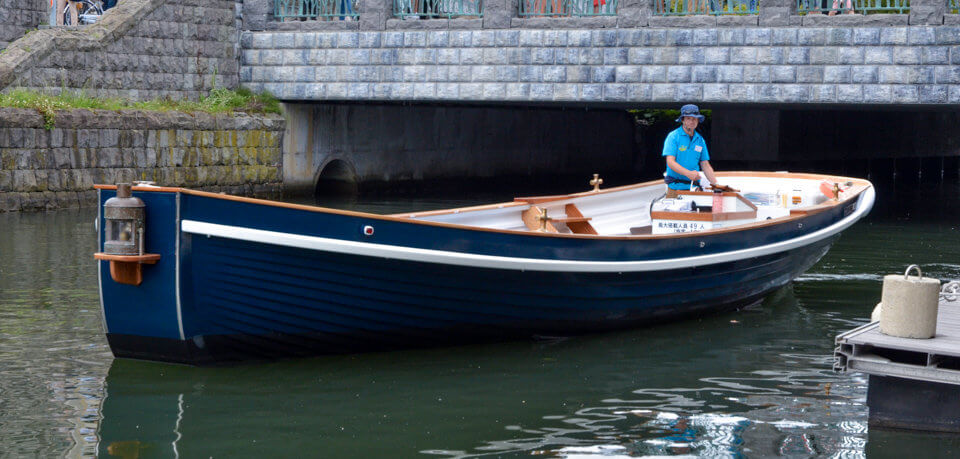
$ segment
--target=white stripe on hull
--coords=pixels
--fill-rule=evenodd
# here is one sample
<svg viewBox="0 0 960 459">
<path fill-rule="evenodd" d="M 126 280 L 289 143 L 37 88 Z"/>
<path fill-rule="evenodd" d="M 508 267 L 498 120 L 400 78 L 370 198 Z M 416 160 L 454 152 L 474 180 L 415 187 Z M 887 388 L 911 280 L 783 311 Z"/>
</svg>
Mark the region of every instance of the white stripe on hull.
<svg viewBox="0 0 960 459">
<path fill-rule="evenodd" d="M 175 240 L 175 296 L 177 317 L 178 329 L 181 341 L 185 339 L 185 336 L 183 324 L 183 317 L 181 303 L 180 268 L 180 235 L 177 233 Z M 175 228 L 180 223 L 181 197 L 181 193 L 176 193 L 176 213 Z"/>
<path fill-rule="evenodd" d="M 101 317 L 104 331 L 105 333 L 109 333 L 109 329 L 107 324 L 104 300 L 103 291 L 103 283 L 102 262 L 98 260 L 96 261 L 97 267 L 98 289 L 99 293 Z M 102 236 L 105 232 L 104 228 L 100 228 L 103 208 L 101 204 L 102 200 L 101 195 L 101 190 L 97 190 L 98 210 L 97 219 L 95 223 L 95 226 L 97 230 L 97 251 L 101 250 L 103 246 Z"/>
</svg>

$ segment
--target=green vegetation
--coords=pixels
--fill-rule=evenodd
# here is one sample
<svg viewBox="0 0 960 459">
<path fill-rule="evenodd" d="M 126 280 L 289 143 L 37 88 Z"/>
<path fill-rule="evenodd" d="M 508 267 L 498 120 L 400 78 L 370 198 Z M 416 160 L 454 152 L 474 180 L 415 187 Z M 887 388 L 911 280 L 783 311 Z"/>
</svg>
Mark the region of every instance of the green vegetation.
<svg viewBox="0 0 960 459">
<path fill-rule="evenodd" d="M 649 126 L 659 122 L 674 122 L 680 115 L 680 110 L 674 109 L 634 109 L 627 112 L 633 114 L 637 123 L 642 125 Z M 706 109 L 701 109 L 700 112 L 708 121 L 712 116 L 712 110 Z"/>
<path fill-rule="evenodd" d="M 82 91 L 63 90 L 60 95 L 46 94 L 41 92 L 24 90 L 13 90 L 5 94 L 0 94 L 0 107 L 28 108 L 37 110 L 43 117 L 47 129 L 53 129 L 56 111 L 76 109 L 129 110 L 168 111 L 218 113 L 240 112 L 249 113 L 280 113 L 279 101 L 268 93 L 254 94 L 246 89 L 231 90 L 222 88 L 215 88 L 206 96 L 197 101 L 158 99 L 141 102 L 118 99 L 95 98 Z"/>
</svg>

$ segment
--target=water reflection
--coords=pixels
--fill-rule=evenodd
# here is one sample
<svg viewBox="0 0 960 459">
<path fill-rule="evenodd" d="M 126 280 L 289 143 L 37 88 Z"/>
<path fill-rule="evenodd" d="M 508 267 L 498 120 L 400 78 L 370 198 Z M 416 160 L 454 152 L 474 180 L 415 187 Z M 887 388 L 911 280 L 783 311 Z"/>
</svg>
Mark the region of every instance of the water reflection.
<svg viewBox="0 0 960 459">
<path fill-rule="evenodd" d="M 95 452 L 98 409 L 102 396 L 102 385 L 111 357 L 100 327 L 99 306 L 92 260 L 88 257 L 94 250 L 93 229 L 95 211 L 67 211 L 43 214 L 0 214 L 0 361 L 0 451 L 10 457 L 72 455 L 89 455 Z"/>
<path fill-rule="evenodd" d="M 544 453 L 557 456 L 694 454 L 698 455 L 803 454 L 836 453 L 865 443 L 864 381 L 832 373 L 827 343 L 819 338 L 823 317 L 811 317 L 797 294 L 788 288 L 751 310 L 663 327 L 544 342 L 527 342 L 313 359 L 231 368 L 195 368 L 119 360 L 113 363 L 107 376 L 100 431 L 100 453 L 121 456 L 289 454 L 321 448 L 327 456 L 417 454 L 460 456 Z"/>
</svg>

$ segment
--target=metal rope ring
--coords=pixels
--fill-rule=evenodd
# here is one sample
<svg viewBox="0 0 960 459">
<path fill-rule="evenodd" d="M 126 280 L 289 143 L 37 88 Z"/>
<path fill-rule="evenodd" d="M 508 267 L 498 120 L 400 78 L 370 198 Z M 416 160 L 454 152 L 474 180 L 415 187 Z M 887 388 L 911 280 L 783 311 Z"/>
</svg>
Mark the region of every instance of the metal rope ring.
<svg viewBox="0 0 960 459">
<path fill-rule="evenodd" d="M 905 280 L 908 280 L 909 275 L 910 271 L 915 269 L 917 272 L 917 277 L 921 279 L 923 278 L 922 273 L 919 266 L 914 264 L 908 266 L 905 272 L 904 277 Z"/>
</svg>

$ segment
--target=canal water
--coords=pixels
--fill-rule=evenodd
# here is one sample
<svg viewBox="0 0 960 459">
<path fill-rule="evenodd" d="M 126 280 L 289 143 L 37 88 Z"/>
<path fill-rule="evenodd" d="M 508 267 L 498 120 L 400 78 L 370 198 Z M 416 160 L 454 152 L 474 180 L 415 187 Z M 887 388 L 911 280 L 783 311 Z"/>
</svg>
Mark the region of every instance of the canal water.
<svg viewBox="0 0 960 459">
<path fill-rule="evenodd" d="M 919 263 L 928 276 L 960 280 L 960 185 L 881 185 L 877 207 L 867 219 L 850 228 L 822 261 L 791 285 L 769 296 L 763 303 L 741 311 L 626 332 L 435 349 L 327 357 L 220 368 L 200 368 L 113 359 L 102 334 L 94 260 L 94 209 L 0 215 L 0 457 L 93 456 L 135 458 L 160 457 L 501 457 L 538 456 L 571 458 L 676 455 L 719 456 L 915 456 L 918 452 L 945 457 L 960 454 L 960 437 L 868 429 L 865 376 L 833 373 L 833 337 L 866 322 L 880 295 L 881 275 L 902 272 L 907 264 Z M 463 193 L 456 199 L 410 200 L 393 198 L 332 202 L 326 204 L 382 212 L 444 207 L 511 196 Z"/>
</svg>

